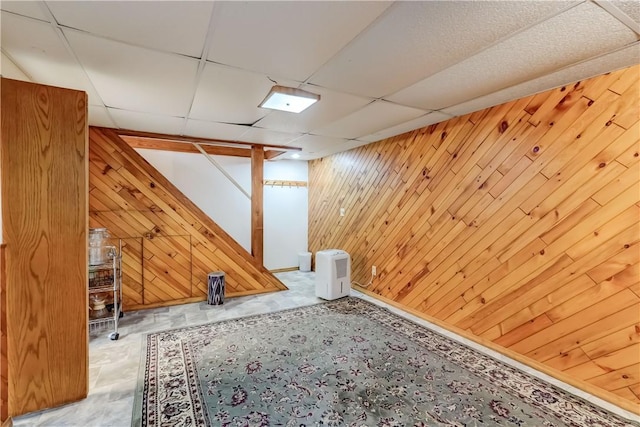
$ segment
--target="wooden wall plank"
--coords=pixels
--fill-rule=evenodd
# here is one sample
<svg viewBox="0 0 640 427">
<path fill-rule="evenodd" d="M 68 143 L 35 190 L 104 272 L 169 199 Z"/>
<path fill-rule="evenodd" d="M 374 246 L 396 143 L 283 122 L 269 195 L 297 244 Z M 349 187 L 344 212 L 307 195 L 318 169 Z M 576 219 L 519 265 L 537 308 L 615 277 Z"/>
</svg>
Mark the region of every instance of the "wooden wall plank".
<svg viewBox="0 0 640 427">
<path fill-rule="evenodd" d="M 12 416 L 65 404 L 85 398 L 88 391 L 88 294 L 87 233 L 88 169 L 87 94 L 82 92 L 11 80 L 2 79 L 2 126 L 1 161 L 3 241 L 6 245 L 7 310 L 9 378 L 9 411 Z"/>
<path fill-rule="evenodd" d="M 633 327 L 640 324 L 640 266 L 638 259 L 640 236 L 640 124 L 638 115 L 640 66 L 636 66 L 488 109 L 310 162 L 309 175 L 309 248 L 314 251 L 336 246 L 351 253 L 353 280 L 368 283 L 372 264 L 379 271 L 368 291 L 492 342 L 544 364 L 551 373 L 567 374 L 601 397 L 627 407 L 636 383 L 634 379 L 619 380 L 639 359 Z M 346 217 L 338 216 L 339 207 L 345 207 Z"/>
</svg>

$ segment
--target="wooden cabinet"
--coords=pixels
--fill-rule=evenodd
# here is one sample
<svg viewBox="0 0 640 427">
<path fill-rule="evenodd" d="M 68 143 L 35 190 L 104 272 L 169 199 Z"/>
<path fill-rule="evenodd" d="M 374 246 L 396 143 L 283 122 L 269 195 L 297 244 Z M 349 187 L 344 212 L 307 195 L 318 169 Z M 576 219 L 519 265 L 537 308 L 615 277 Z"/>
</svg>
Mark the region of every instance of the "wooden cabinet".
<svg viewBox="0 0 640 427">
<path fill-rule="evenodd" d="M 88 158 L 87 95 L 83 92 L 5 79 L 1 80 L 2 125 L 0 146 L 3 240 L 6 245 L 6 262 L 8 349 L 9 413 L 14 416 L 79 400 L 87 396 L 88 388 L 87 282 Z"/>
<path fill-rule="evenodd" d="M 125 310 L 129 307 L 143 305 L 143 281 L 142 258 L 142 237 L 139 238 L 122 238 L 122 270 L 123 306 Z"/>
<path fill-rule="evenodd" d="M 143 292 L 145 304 L 150 304 L 173 301 L 192 297 L 191 286 L 191 247 L 190 236 L 173 236 L 159 237 L 144 237 L 143 242 L 143 256 L 142 260 L 144 283 Z"/>
</svg>

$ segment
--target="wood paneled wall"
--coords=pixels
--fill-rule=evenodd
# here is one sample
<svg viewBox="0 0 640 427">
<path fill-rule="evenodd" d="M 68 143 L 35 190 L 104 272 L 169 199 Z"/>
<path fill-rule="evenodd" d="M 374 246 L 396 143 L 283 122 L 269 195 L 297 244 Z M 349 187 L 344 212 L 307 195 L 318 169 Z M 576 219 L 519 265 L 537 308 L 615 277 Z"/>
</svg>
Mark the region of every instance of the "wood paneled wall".
<svg viewBox="0 0 640 427">
<path fill-rule="evenodd" d="M 90 226 L 108 228 L 112 236 L 123 239 L 123 300 L 125 309 L 135 309 L 205 300 L 207 293 L 207 273 L 218 270 L 226 272 L 226 296 L 231 297 L 287 289 L 284 285 L 197 207 L 112 130 L 92 127 L 90 131 L 89 192 Z M 215 188 L 210 193 L 215 197 Z"/>
<path fill-rule="evenodd" d="M 88 393 L 87 270 L 87 230 L 88 220 L 87 197 L 87 95 L 83 92 L 11 80 L 2 79 L 1 96 L 2 105 L 1 176 L 3 240 L 6 246 L 9 407 L 10 415 L 17 415 L 83 399 Z"/>
<path fill-rule="evenodd" d="M 473 336 L 486 340 L 546 366 L 549 371 L 637 412 L 640 399 L 640 243 L 639 85 L 640 67 L 636 66 L 457 118 L 359 148 L 310 162 L 309 241 L 311 251 L 336 247 L 350 252 L 353 260 L 353 280 L 367 284 L 374 264 L 379 272 L 369 289 L 374 293 Z M 347 209 L 344 217 L 338 216 L 340 207 Z"/>
</svg>

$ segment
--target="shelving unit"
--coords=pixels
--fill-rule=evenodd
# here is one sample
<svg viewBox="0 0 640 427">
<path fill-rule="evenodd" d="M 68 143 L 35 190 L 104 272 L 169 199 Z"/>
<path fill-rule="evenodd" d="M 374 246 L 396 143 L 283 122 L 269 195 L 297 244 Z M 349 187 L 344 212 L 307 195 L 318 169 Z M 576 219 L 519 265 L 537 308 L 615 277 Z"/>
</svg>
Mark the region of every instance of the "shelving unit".
<svg viewBox="0 0 640 427">
<path fill-rule="evenodd" d="M 102 313 L 97 317 L 92 318 L 91 311 L 89 318 L 89 330 L 90 332 L 105 328 L 113 322 L 113 331 L 109 335 L 110 340 L 115 340 L 119 339 L 118 323 L 123 314 L 122 309 L 122 259 L 121 242 L 118 247 L 112 246 L 107 247 L 110 259 L 106 263 L 89 266 L 89 298 L 91 306 L 92 295 L 96 296 L 100 294 L 108 294 L 108 297 L 113 297 L 112 303 L 108 303 L 105 299 L 105 313 Z"/>
</svg>

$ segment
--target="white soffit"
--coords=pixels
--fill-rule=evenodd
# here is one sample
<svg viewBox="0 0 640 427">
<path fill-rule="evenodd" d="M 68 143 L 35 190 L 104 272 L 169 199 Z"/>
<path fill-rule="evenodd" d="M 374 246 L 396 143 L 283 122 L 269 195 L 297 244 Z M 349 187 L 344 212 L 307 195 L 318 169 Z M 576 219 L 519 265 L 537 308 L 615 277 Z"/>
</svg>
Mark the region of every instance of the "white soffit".
<svg viewBox="0 0 640 427">
<path fill-rule="evenodd" d="M 565 9 L 576 2 L 518 1 L 421 1 L 417 2 L 397 2 L 387 10 L 385 14 L 336 55 L 310 79 L 310 83 L 364 96 L 381 97 L 395 92 L 458 62 L 508 35 Z"/>
<path fill-rule="evenodd" d="M 0 3 L 0 9 L 21 15 L 44 21 L 49 22 L 49 17 L 42 8 L 46 7 L 41 1 L 10 1 L 2 0 Z"/>
<path fill-rule="evenodd" d="M 85 91 L 88 95 L 90 105 L 101 105 L 100 99 L 86 75 L 76 60 L 69 52 L 52 26 L 48 23 L 2 12 L 2 49 L 10 55 L 17 65 L 32 77 L 35 82 L 60 87 Z"/>
<path fill-rule="evenodd" d="M 340 148 L 345 145 L 348 141 L 347 139 L 322 136 L 316 135 L 306 134 L 292 141 L 290 144 L 301 148 L 306 152 L 311 153 L 315 153 L 330 148 Z"/>
<path fill-rule="evenodd" d="M 231 124 L 188 119 L 184 133 L 185 135 L 203 138 L 209 138 L 230 141 L 240 140 L 240 138 L 249 128 L 248 126 L 244 126 Z"/>
<path fill-rule="evenodd" d="M 392 3 L 390 2 L 348 1 L 342 2 L 324 1 L 304 2 L 277 2 L 267 1 L 265 2 L 221 2 L 216 5 L 214 27 L 215 31 L 207 59 L 216 62 L 263 73 L 276 75 L 295 80 L 303 81 L 374 20 Z"/>
<path fill-rule="evenodd" d="M 298 146 L 293 141 L 302 135 L 298 133 L 287 133 L 252 127 L 251 126 L 239 139 L 240 141 L 266 145 L 272 144 L 275 145 L 281 145 Z"/>
<path fill-rule="evenodd" d="M 585 3 L 533 27 L 460 63 L 388 97 L 390 101 L 425 109 L 441 109 L 533 79 L 558 69 L 602 54 L 637 41 L 635 33 L 601 8 L 592 3 Z"/>
<path fill-rule="evenodd" d="M 101 106 L 93 105 L 88 106 L 89 125 L 94 126 L 104 127 L 111 128 L 117 128 L 117 127 L 110 117 L 105 107 Z"/>
<path fill-rule="evenodd" d="M 150 114 L 124 110 L 120 109 L 108 108 L 109 112 L 116 124 L 118 128 L 125 129 L 174 135 L 179 134 L 184 121 L 182 118 L 169 116 Z"/>
<path fill-rule="evenodd" d="M 132 44 L 197 57 L 201 56 L 209 24 L 213 3 L 195 1 L 52 1 L 48 5 L 54 16 L 61 25 L 79 29 L 87 32 Z"/>
<path fill-rule="evenodd" d="M 21 70 L 3 53 L 2 53 L 0 61 L 0 73 L 3 77 L 17 80 L 28 81 L 32 80 Z"/>
<path fill-rule="evenodd" d="M 136 111 L 143 111 L 171 116 L 186 116 L 190 103 L 198 64 L 197 60 L 175 55 L 132 46 L 67 29 L 64 33 L 107 107 Z"/>
<path fill-rule="evenodd" d="M 360 97 L 330 90 L 311 85 L 303 85 L 301 89 L 320 95 L 321 97 L 320 101 L 316 103 L 306 110 L 297 114 L 278 111 L 273 111 L 259 121 L 253 126 L 287 132 L 306 132 L 326 125 L 359 109 L 372 102 L 374 99 Z"/>
<path fill-rule="evenodd" d="M 257 107 L 268 93 L 274 83 L 268 79 L 266 75 L 245 71 L 211 63 L 207 63 L 203 71 L 191 109 L 189 118 L 210 121 L 249 125 L 251 125 L 271 111 Z M 280 85 L 297 87 L 300 83 L 283 80 Z"/>
<path fill-rule="evenodd" d="M 374 133 L 382 129 L 385 129 L 418 117 L 424 115 L 426 111 L 399 105 L 384 101 L 376 101 L 359 110 L 326 126 L 313 130 L 313 134 L 351 139 Z"/>
<path fill-rule="evenodd" d="M 640 63 L 640 41 L 632 45 L 618 51 L 604 55 L 595 59 L 571 66 L 550 74 L 512 87 L 442 110 L 454 116 L 458 116 L 477 111 L 510 101 L 548 90 L 552 88 L 574 83 L 576 79 L 581 80 L 585 79 Z"/>
<path fill-rule="evenodd" d="M 373 142 L 377 141 L 398 135 L 417 129 L 436 123 L 438 123 L 449 119 L 453 116 L 436 111 L 406 122 L 377 132 L 373 134 L 358 138 L 359 141 Z"/>
</svg>

